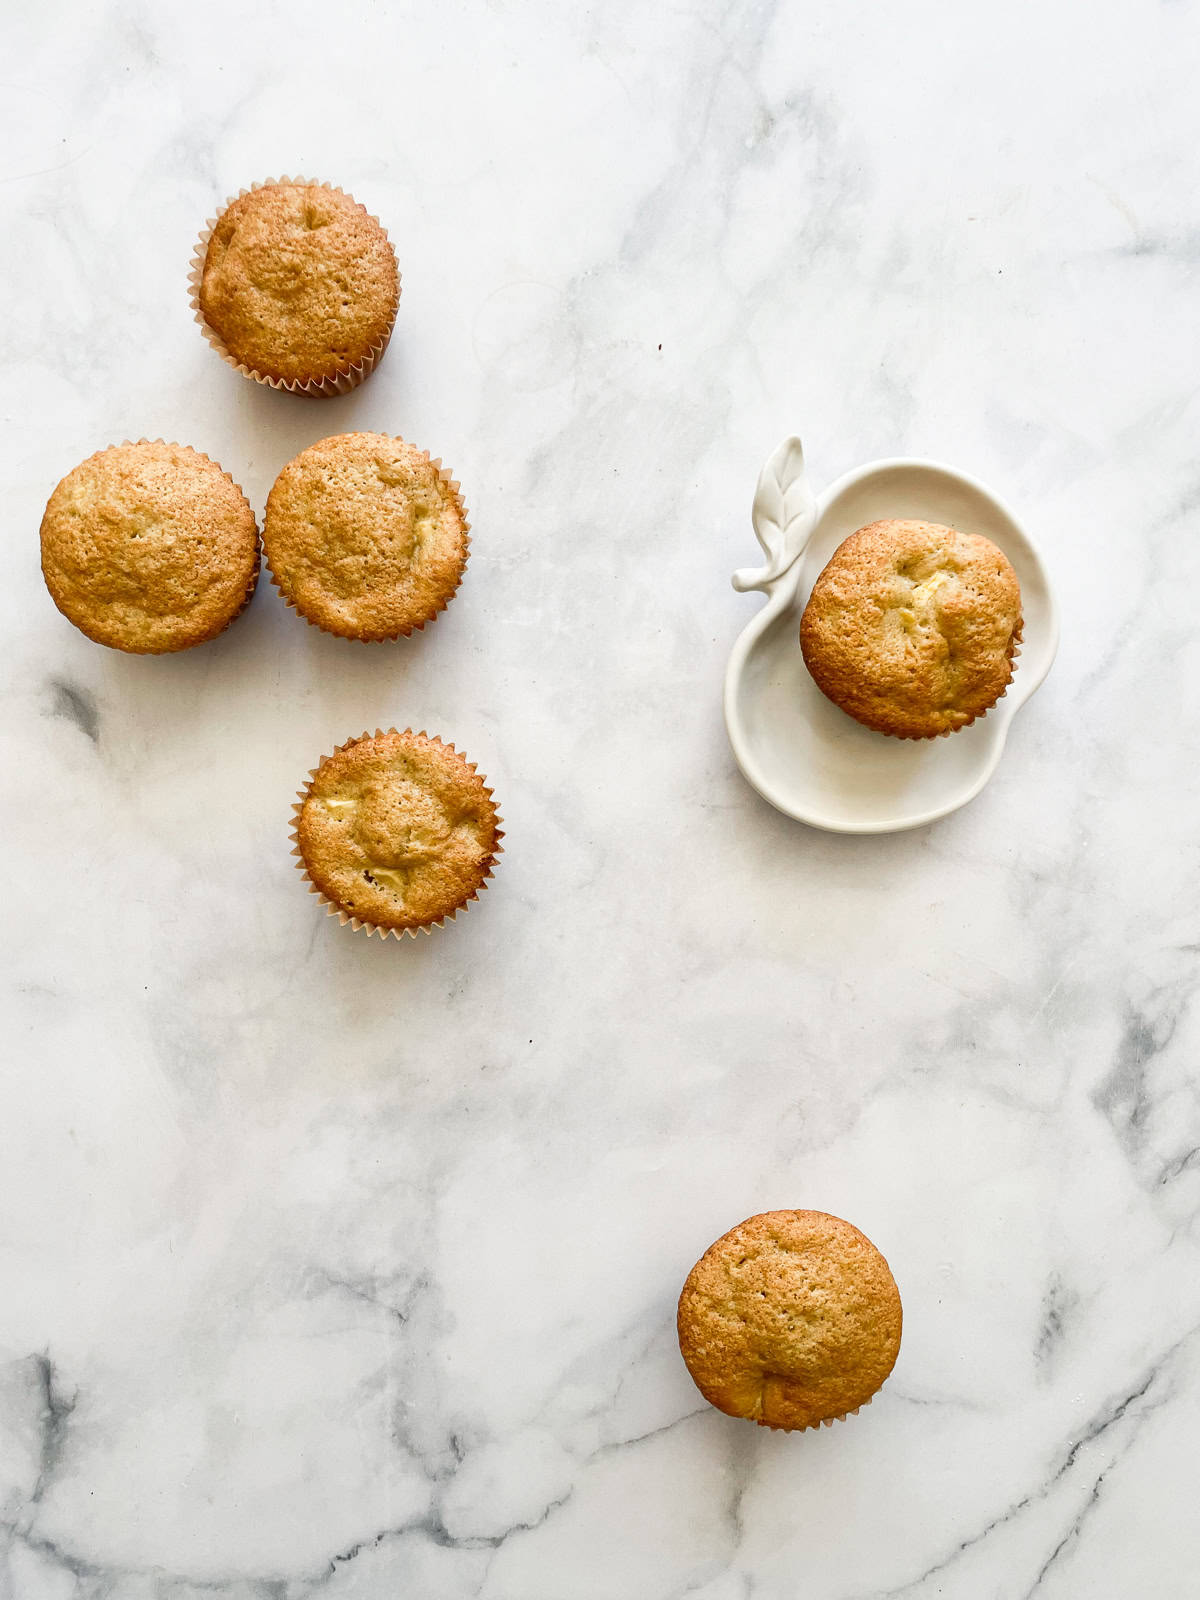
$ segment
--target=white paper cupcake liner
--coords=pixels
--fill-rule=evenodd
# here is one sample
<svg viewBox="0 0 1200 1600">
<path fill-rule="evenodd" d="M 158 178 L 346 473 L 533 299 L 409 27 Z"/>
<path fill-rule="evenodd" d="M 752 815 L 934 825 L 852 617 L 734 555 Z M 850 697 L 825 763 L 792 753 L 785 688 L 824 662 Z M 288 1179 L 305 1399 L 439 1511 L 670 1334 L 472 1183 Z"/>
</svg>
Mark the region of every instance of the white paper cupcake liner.
<svg viewBox="0 0 1200 1600">
<path fill-rule="evenodd" d="M 328 915 L 336 917 L 341 925 L 386 939 L 389 934 L 397 939 L 431 933 L 434 928 L 453 921 L 477 899 L 492 877 L 496 860 L 503 852 L 502 840 L 505 835 L 500 825 L 503 820 L 499 810 L 495 808 L 495 844 L 484 878 L 466 899 L 452 910 L 416 927 L 396 928 L 377 924 L 348 912 L 325 895 L 310 875 L 300 847 L 298 831 L 301 813 L 317 774 L 338 753 L 362 741 L 402 732 L 393 727 L 387 729 L 377 728 L 373 736 L 369 730 L 336 746 L 331 756 L 322 755 L 316 768 L 309 771 L 309 783 L 298 792 L 293 807 L 293 826 L 290 835 L 297 867 L 308 886 L 309 892 L 317 897 Z M 479 776 L 476 764 L 466 760 L 453 744 L 421 730 L 417 736 L 426 738 L 459 755 L 471 771 Z M 484 780 L 484 792 L 494 806 L 494 793 Z M 415 731 L 408 727 L 402 733 L 409 736 Z"/>
<path fill-rule="evenodd" d="M 922 742 L 932 739 L 951 737 L 986 716 L 1006 695 L 1015 675 L 1017 658 L 1019 657 L 1023 631 L 1023 617 L 1019 617 L 1012 636 L 1009 653 L 1010 675 L 1004 687 L 991 704 L 957 727 L 926 735 L 901 735 L 885 733 L 885 737 L 892 737 L 914 742 Z"/>
<path fill-rule="evenodd" d="M 856 1416 L 872 1402 L 873 1396 L 851 1410 L 810 1423 L 801 1427 L 791 1428 L 781 1425 L 769 1423 L 755 1418 L 757 1426 L 776 1432 L 788 1433 L 814 1431 L 834 1426 L 836 1423 L 844 1421 L 849 1417 Z"/>
<path fill-rule="evenodd" d="M 342 633 L 330 628 L 310 617 L 289 597 L 271 565 L 265 539 L 262 543 L 264 567 L 269 580 L 285 606 L 308 624 L 333 637 L 345 639 L 352 643 L 367 644 L 393 642 L 402 637 L 410 637 L 438 618 L 458 593 L 466 573 L 470 555 L 470 524 L 466 508 L 461 495 L 461 485 L 443 465 L 440 457 L 434 458 L 425 451 L 419 451 L 425 460 L 436 469 L 442 482 L 452 493 L 458 505 L 462 519 L 464 539 L 464 554 L 457 584 L 446 596 L 433 614 L 408 628 L 386 634 L 354 635 Z M 403 438 L 398 435 L 382 435 L 391 438 Z M 266 527 L 266 510 L 262 525 Z"/>
<path fill-rule="evenodd" d="M 250 513 L 255 529 L 255 558 L 244 597 L 238 607 L 219 628 L 190 644 L 154 649 L 135 649 L 125 645 L 115 645 L 90 633 L 87 628 L 73 618 L 68 618 L 83 634 L 108 648 L 118 649 L 127 655 L 155 655 L 178 654 L 220 637 L 245 611 L 254 595 L 262 566 L 262 543 L 257 520 L 249 501 L 241 487 L 216 460 L 194 447 L 158 437 L 153 439 L 143 436 L 135 440 L 127 438 L 121 440 L 119 444 L 106 446 L 85 459 L 80 465 L 104 455 L 111 450 L 145 444 L 161 444 L 173 449 L 184 450 L 216 467 L 221 474 L 237 493 Z"/>
<path fill-rule="evenodd" d="M 331 377 L 306 380 L 283 379 L 264 374 L 237 360 L 205 318 L 200 303 L 200 287 L 210 239 L 215 226 L 228 207 L 248 193 L 279 184 L 322 188 L 354 198 L 338 186 L 315 179 L 283 176 L 253 183 L 225 201 L 216 215 L 209 219 L 201 233 L 192 257 L 188 279 L 190 303 L 196 320 L 210 345 L 226 364 L 247 378 L 276 390 L 306 397 L 319 398 L 348 393 L 358 386 L 375 368 L 385 352 L 393 330 L 402 288 L 400 273 L 397 264 L 397 294 L 391 322 L 381 342 L 359 363 Z M 368 216 L 376 223 L 387 238 L 386 228 L 368 211 Z"/>
</svg>

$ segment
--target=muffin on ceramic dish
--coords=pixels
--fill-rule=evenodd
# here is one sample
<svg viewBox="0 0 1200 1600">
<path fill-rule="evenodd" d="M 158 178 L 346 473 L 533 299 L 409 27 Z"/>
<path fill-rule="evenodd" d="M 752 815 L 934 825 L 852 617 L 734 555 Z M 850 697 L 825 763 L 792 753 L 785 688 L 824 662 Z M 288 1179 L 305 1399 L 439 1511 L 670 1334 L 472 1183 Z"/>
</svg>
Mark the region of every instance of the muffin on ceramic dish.
<svg viewBox="0 0 1200 1600">
<path fill-rule="evenodd" d="M 385 936 L 427 931 L 475 899 L 489 877 L 501 847 L 500 817 L 489 787 L 473 765 L 450 745 L 424 733 L 391 730 L 350 740 L 321 761 L 295 804 L 294 854 L 311 888 L 343 923 Z"/>
<path fill-rule="evenodd" d="M 841 1219 L 813 1210 L 784 1210 L 755 1215 L 718 1239 L 692 1268 L 679 1298 L 677 1322 L 680 1350 L 697 1388 L 716 1409 L 778 1430 L 808 1429 L 843 1419 L 870 1401 L 893 1370 L 900 1346 L 902 1315 L 899 1293 L 885 1259 L 860 1231 Z"/>
<path fill-rule="evenodd" d="M 437 460 L 402 439 L 379 433 L 351 433 L 322 439 L 286 464 L 270 492 L 264 519 L 264 551 L 272 577 L 286 601 L 315 626 L 343 637 L 366 641 L 390 640 L 423 627 L 447 605 L 460 583 L 469 553 L 469 526 L 457 482 Z"/>
<path fill-rule="evenodd" d="M 254 186 L 233 199 L 200 238 L 190 280 L 194 311 L 213 347 L 242 374 L 277 388 L 318 396 L 347 392 L 375 368 L 389 340 L 398 305 L 400 281 L 394 252 L 383 226 L 350 196 L 328 184 L 286 179 Z"/>
<path fill-rule="evenodd" d="M 1018 579 L 1004 552 L 986 538 L 929 522 L 883 519 L 859 529 L 840 545 L 816 581 L 801 620 L 800 643 L 808 670 L 823 693 L 855 720 L 881 733 L 912 739 L 932 738 L 967 726 L 1001 699 L 1012 677 L 1021 634 L 1021 597 Z"/>
<path fill-rule="evenodd" d="M 103 449 L 72 470 L 56 487 L 46 507 L 40 530 L 43 575 L 55 604 L 72 623 L 96 642 L 131 653 L 164 653 L 186 649 L 220 634 L 248 604 L 260 570 L 258 534 L 253 511 L 235 482 L 206 455 L 180 444 L 144 440 Z"/>
</svg>

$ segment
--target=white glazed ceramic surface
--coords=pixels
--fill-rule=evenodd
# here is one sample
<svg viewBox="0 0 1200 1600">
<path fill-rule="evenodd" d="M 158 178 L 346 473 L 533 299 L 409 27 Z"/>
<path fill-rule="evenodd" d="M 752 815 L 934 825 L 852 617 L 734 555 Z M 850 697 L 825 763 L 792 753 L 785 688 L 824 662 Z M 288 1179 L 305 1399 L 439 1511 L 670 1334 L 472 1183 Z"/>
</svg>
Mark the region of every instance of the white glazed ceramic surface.
<svg viewBox="0 0 1200 1600">
<path fill-rule="evenodd" d="M 725 684 L 725 720 L 734 754 L 748 781 L 779 810 L 812 826 L 848 833 L 890 832 L 927 824 L 963 806 L 980 792 L 1000 761 L 1013 717 L 1046 677 L 1057 649 L 1057 614 L 1049 579 L 1033 542 L 1009 509 L 977 480 L 943 465 L 905 458 L 875 462 L 842 476 L 817 499 L 808 488 L 800 440 L 786 439 L 765 464 L 754 502 L 754 525 L 768 559 L 762 570 L 735 573 L 734 588 L 766 592 L 769 601 L 741 634 L 730 657 Z M 920 518 L 984 535 L 1005 551 L 1021 583 L 1024 631 L 1014 677 L 1004 697 L 983 718 L 950 736 L 918 741 L 894 739 L 861 726 L 823 696 L 806 669 L 799 645 L 800 617 L 816 579 L 840 543 L 858 528 L 882 518 Z"/>
</svg>

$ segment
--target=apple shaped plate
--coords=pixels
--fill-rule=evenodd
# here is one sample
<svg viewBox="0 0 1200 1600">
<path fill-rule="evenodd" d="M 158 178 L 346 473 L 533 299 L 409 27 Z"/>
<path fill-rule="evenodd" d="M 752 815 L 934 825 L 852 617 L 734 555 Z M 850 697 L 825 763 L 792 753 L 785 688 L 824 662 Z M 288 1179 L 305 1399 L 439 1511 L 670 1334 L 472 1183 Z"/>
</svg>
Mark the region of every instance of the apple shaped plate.
<svg viewBox="0 0 1200 1600">
<path fill-rule="evenodd" d="M 1059 643 L 1057 609 L 1044 564 L 1032 540 L 1008 507 L 978 481 L 944 465 L 908 458 L 882 460 L 850 471 L 817 496 L 807 481 L 801 441 L 793 436 L 782 443 L 763 467 L 753 505 L 754 529 L 767 559 L 764 567 L 734 573 L 735 590 L 761 590 L 769 600 L 739 636 L 729 659 L 724 688 L 724 718 L 734 754 L 746 779 L 779 810 L 811 826 L 843 833 L 883 833 L 929 824 L 966 804 L 980 792 L 1000 761 L 1013 717 L 1046 678 Z M 814 582 L 840 543 L 858 528 L 885 517 L 927 520 L 985 536 L 1005 551 L 1017 574 L 1022 590 L 1023 637 L 1013 679 L 1001 701 L 971 725 L 946 736 L 914 742 L 882 735 L 855 722 L 822 694 L 807 671 L 799 645 L 800 618 Z"/>
</svg>

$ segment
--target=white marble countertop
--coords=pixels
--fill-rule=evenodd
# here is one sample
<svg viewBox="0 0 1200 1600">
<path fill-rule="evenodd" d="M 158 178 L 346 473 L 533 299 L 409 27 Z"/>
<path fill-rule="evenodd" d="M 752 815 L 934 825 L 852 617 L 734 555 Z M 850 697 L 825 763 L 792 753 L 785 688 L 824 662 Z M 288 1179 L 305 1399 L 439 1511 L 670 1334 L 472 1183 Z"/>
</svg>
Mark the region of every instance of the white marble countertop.
<svg viewBox="0 0 1200 1600">
<path fill-rule="evenodd" d="M 866 1600 L 870 1597 L 1191 1597 L 1199 1593 L 1200 1103 L 1197 1088 L 1197 321 L 1200 20 L 1195 4 L 728 4 L 536 3 L 154 6 L 7 8 L 0 179 L 3 193 L 7 898 L 0 1171 L 0 1593 L 15 1600 Z M 758 599 L 732 593 L 729 572 L 756 559 L 747 513 L 759 461 L 787 430 L 802 432 L 816 483 L 881 454 L 928 454 L 975 473 L 1013 503 L 1045 550 L 1063 602 L 1064 648 L 982 797 L 933 828 L 880 839 L 822 836 L 773 813 L 737 775 L 719 719 L 723 662 Z M 413 642 L 360 649 L 301 625 L 266 584 L 229 634 L 178 658 L 122 658 L 73 632 L 40 585 L 36 526 L 56 479 L 104 443 L 160 433 L 211 452 L 261 506 L 278 467 L 321 434 L 362 427 L 402 433 L 443 456 L 461 477 L 476 534 L 468 580 L 446 615 Z M 713 1237 L 754 1210 L 800 1205 L 847 1215 L 890 1257 L 906 1304 L 905 1341 L 893 1380 L 859 1419 L 816 1435 L 772 1436 L 706 1409 L 677 1357 L 672 1312 L 683 1274 Z M 259 390 L 218 363 L 188 315 L 184 280 L 196 230 L 230 191 L 283 170 L 341 182 L 386 221 L 405 277 L 396 337 L 378 373 L 350 398 L 313 404 Z M 291 794 L 316 756 L 352 733 L 394 721 L 454 738 L 495 782 L 509 837 L 492 889 L 450 930 L 398 946 L 342 931 L 305 892 L 287 846 Z"/>
</svg>

